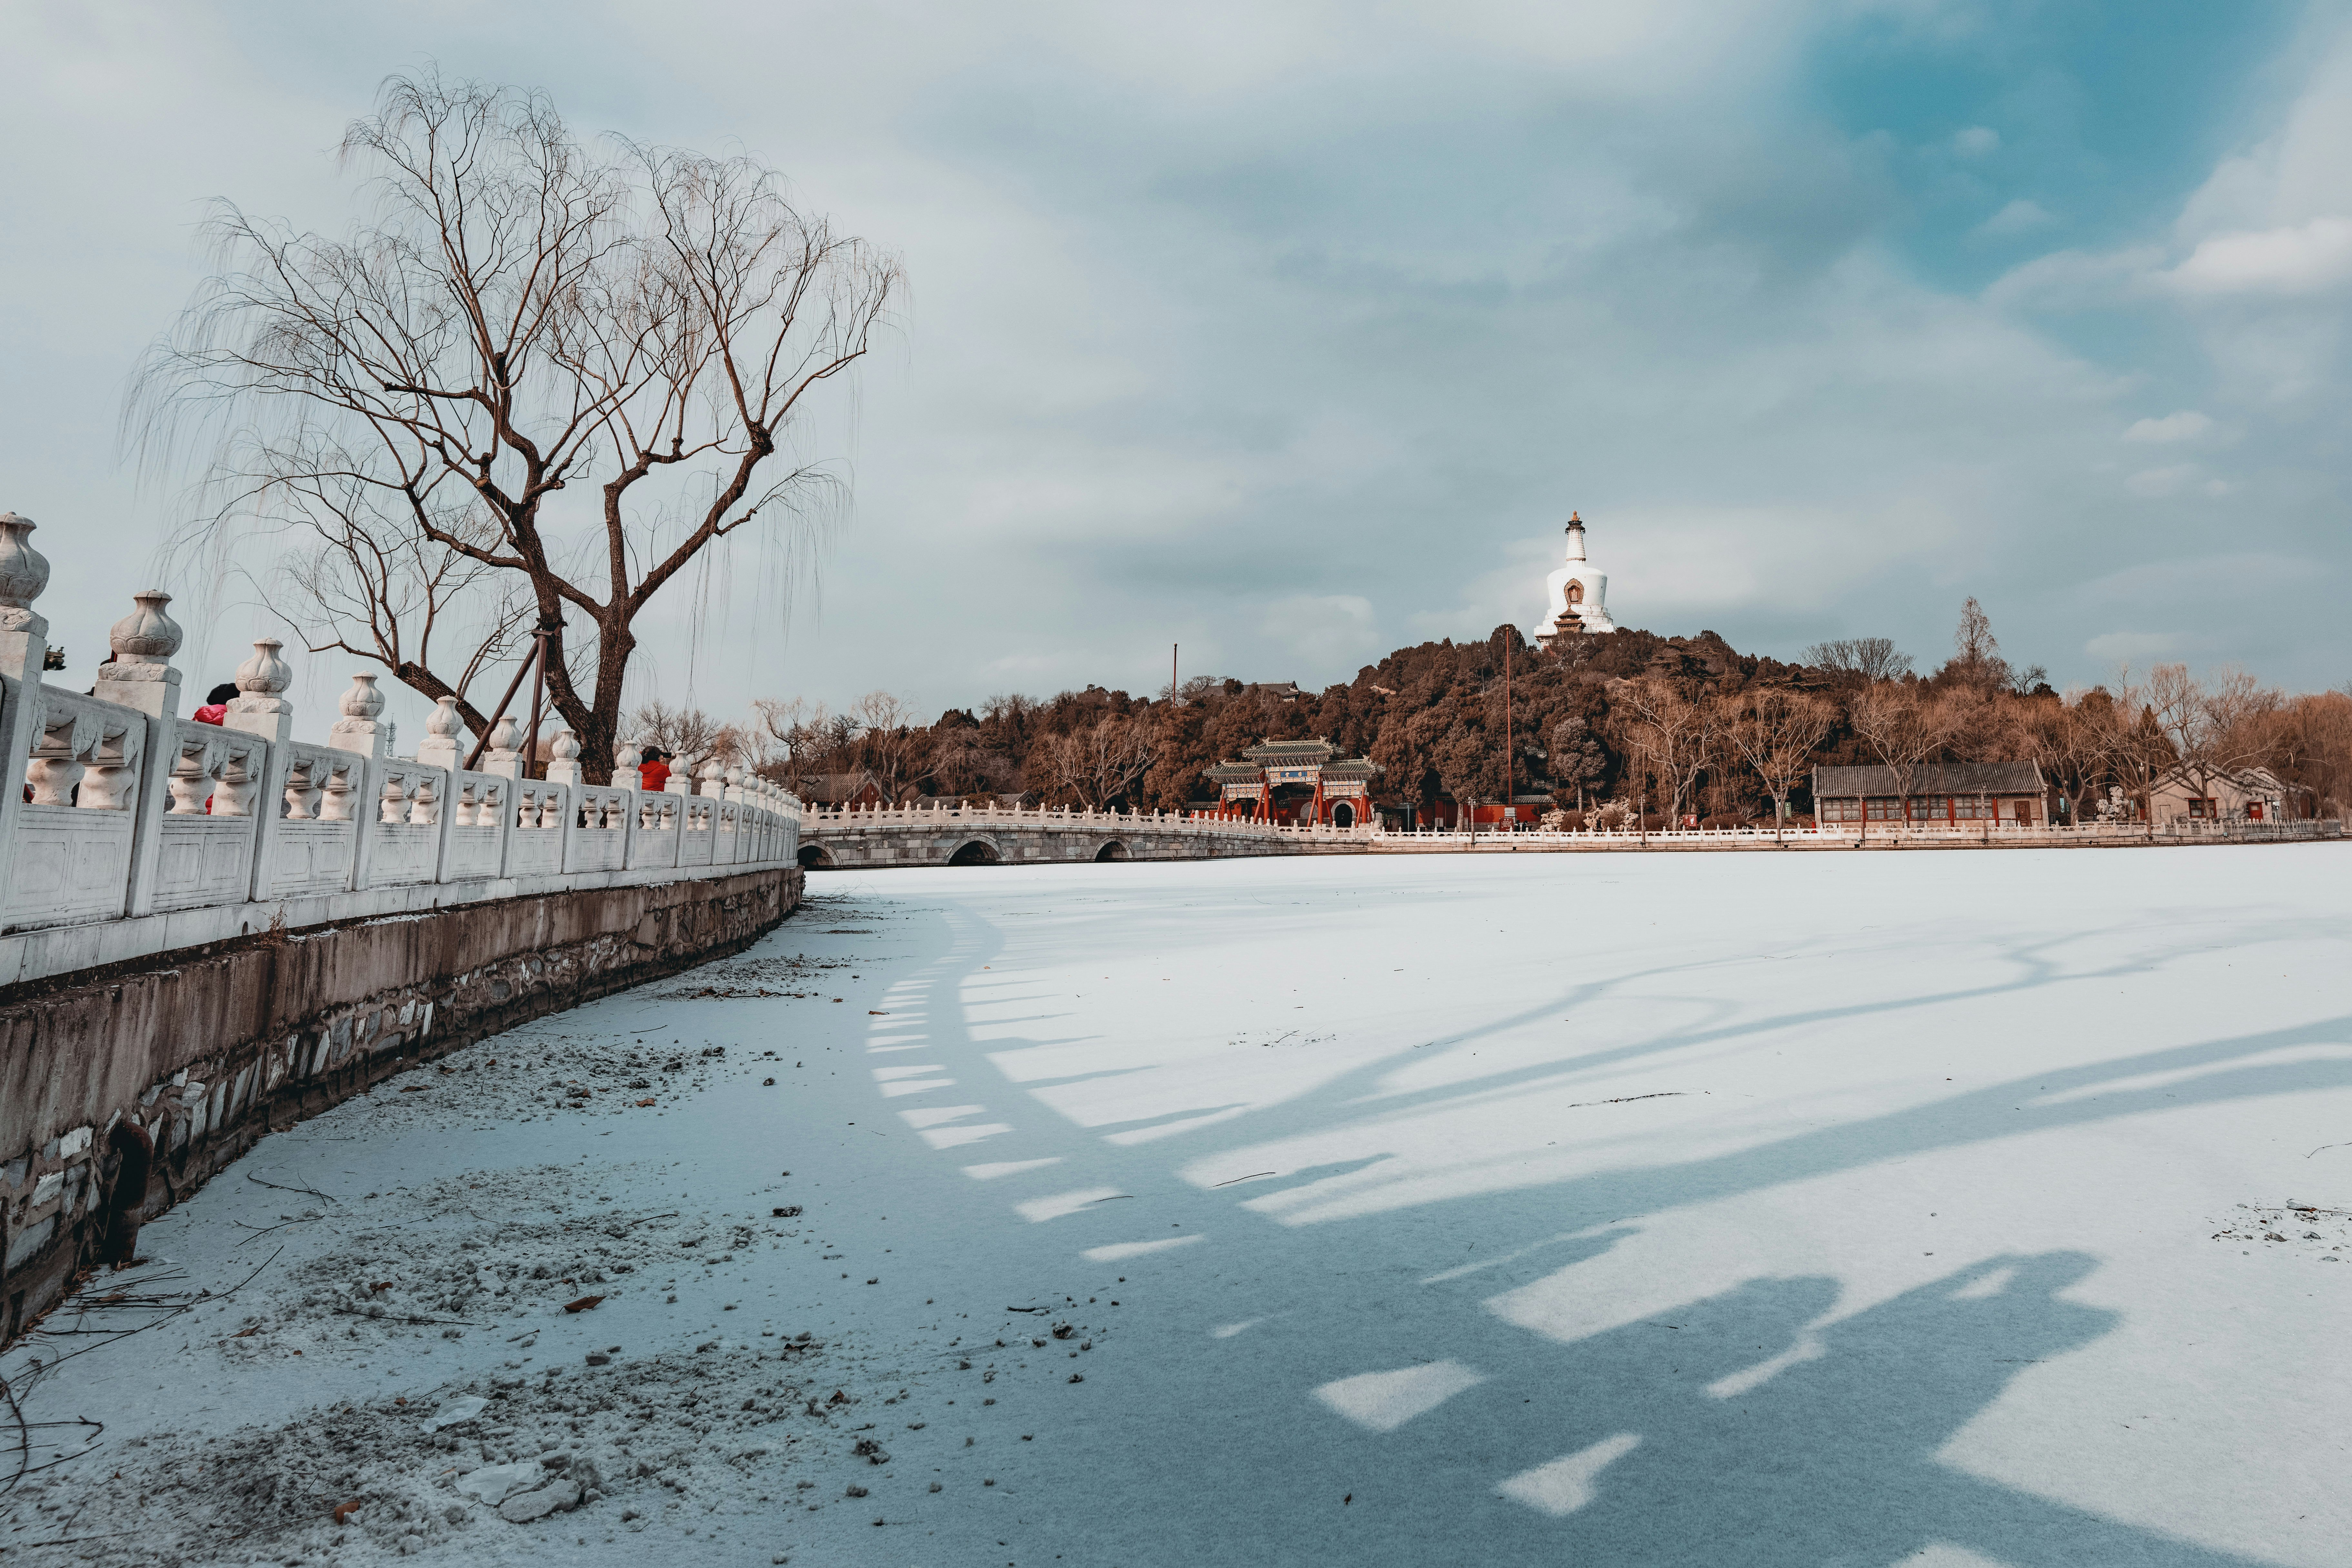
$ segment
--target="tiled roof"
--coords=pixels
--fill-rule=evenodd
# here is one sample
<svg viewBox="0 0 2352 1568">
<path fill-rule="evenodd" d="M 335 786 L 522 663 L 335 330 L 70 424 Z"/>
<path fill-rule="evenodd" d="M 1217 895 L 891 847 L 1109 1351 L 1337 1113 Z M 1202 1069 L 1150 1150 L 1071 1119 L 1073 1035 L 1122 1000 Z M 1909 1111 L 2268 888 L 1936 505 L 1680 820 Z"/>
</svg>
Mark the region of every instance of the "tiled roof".
<svg viewBox="0 0 2352 1568">
<path fill-rule="evenodd" d="M 2042 795 L 2045 788 L 2036 763 L 2031 761 L 1969 763 L 1925 763 L 1911 771 L 1911 796 L 1986 795 Z M 1816 799 L 1865 796 L 1894 796 L 1901 793 L 1895 771 L 1881 765 L 1815 768 L 1812 792 Z"/>
<path fill-rule="evenodd" d="M 1265 763 L 1279 761 L 1284 763 L 1327 762 L 1337 756 L 1339 749 L 1323 739 L 1262 742 L 1244 750 L 1243 756 L 1252 761 Z"/>
</svg>

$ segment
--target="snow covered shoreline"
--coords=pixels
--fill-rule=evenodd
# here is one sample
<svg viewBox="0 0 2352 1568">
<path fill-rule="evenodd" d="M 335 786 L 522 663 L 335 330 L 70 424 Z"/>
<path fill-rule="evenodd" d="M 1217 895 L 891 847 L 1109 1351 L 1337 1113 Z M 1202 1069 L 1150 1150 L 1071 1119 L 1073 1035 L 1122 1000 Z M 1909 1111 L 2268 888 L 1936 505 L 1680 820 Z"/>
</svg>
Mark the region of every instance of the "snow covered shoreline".
<svg viewBox="0 0 2352 1568">
<path fill-rule="evenodd" d="M 266 1142 L 146 1235 L 147 1267 L 100 1279 L 5 1363 L 30 1420 L 105 1423 L 35 1429 L 42 1461 L 0 1511 L 0 1561 L 363 1563 L 402 1552 L 445 1562 L 940 1563 L 1926 1562 L 2332 1563 L 2352 1521 L 2341 1490 L 2350 1252 L 2352 1070 L 2348 850 L 2336 844 L 2108 857 L 1322 858 L 827 876 L 805 909 L 750 952 L 489 1039 Z"/>
</svg>

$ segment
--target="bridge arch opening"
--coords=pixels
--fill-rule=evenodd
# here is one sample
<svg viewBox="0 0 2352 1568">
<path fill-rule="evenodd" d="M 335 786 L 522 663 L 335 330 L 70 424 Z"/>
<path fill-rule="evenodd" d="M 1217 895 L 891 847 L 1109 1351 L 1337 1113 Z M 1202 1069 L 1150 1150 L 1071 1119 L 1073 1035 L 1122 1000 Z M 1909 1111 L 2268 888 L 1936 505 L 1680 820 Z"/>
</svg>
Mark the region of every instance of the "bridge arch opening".
<svg viewBox="0 0 2352 1568">
<path fill-rule="evenodd" d="M 801 847 L 798 852 L 798 862 L 804 869 L 835 868 L 835 862 L 828 850 L 822 846 L 807 845 Z"/>
<path fill-rule="evenodd" d="M 958 847 L 949 858 L 948 865 L 954 866 L 994 865 L 1001 863 L 1001 857 L 995 847 L 984 840 L 973 839 Z"/>
<path fill-rule="evenodd" d="M 1129 861 L 1132 858 L 1128 847 L 1118 840 L 1111 840 L 1102 845 L 1093 858 L 1097 862 Z"/>
</svg>

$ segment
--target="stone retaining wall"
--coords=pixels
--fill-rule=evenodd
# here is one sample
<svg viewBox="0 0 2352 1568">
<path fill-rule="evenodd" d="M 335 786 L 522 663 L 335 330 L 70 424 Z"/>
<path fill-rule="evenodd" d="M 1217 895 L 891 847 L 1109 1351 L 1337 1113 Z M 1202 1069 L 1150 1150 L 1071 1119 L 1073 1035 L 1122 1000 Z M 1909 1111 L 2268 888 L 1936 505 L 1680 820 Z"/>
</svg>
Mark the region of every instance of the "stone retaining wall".
<svg viewBox="0 0 2352 1568">
<path fill-rule="evenodd" d="M 141 1221 L 176 1202 L 267 1132 L 322 1110 L 400 1069 L 523 1022 L 742 949 L 781 921 L 800 901 L 802 871 L 785 867 L 705 879 L 560 891 L 246 938 L 0 992 L 0 1344 L 56 1302 L 81 1268 L 128 1252 Z"/>
</svg>

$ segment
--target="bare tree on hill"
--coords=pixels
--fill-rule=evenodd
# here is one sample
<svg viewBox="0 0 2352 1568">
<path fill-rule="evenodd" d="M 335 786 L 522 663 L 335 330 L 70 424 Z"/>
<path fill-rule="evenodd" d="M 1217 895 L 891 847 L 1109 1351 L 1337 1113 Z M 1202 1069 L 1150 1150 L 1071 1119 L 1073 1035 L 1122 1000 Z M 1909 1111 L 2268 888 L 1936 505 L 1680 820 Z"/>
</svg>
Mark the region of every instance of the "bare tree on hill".
<svg viewBox="0 0 2352 1568">
<path fill-rule="evenodd" d="M 2209 683 L 2194 680 L 2185 664 L 2165 664 L 2151 669 L 2146 689 L 2147 706 L 2155 726 L 2170 744 L 2184 776 L 2200 795 L 2213 795 L 2216 783 L 2231 778 L 2270 759 L 2284 694 L 2263 687 L 2249 672 L 2223 669 Z"/>
<path fill-rule="evenodd" d="M 656 700 L 642 705 L 627 718 L 626 732 L 630 740 L 648 742 L 676 757 L 672 771 L 692 774 L 713 757 L 729 763 L 744 761 L 751 739 L 740 727 L 717 718 L 698 708 L 671 707 Z"/>
<path fill-rule="evenodd" d="M 1864 686 L 1901 679 L 1913 671 L 1912 657 L 1897 651 L 1892 639 L 1883 637 L 1833 639 L 1810 646 L 1803 653 L 1804 661 L 1843 683 Z"/>
<path fill-rule="evenodd" d="M 1066 733 L 1048 735 L 1031 754 L 1032 787 L 1044 784 L 1051 793 L 1100 810 L 1127 793 L 1148 771 L 1156 752 L 1153 732 L 1145 720 L 1113 714 Z"/>
<path fill-rule="evenodd" d="M 1992 631 L 1989 617 L 1972 595 L 1965 600 L 1954 637 L 1955 653 L 1937 674 L 1957 683 L 1981 689 L 2006 689 L 2011 682 L 2011 669 L 2007 660 L 2000 656 L 1998 641 Z"/>
<path fill-rule="evenodd" d="M 1938 753 L 1949 733 L 1953 717 L 1948 706 L 1914 685 L 1886 683 L 1870 687 L 1853 696 L 1847 713 L 1854 731 L 1892 776 L 1895 794 L 1905 805 L 1915 795 L 1921 769 Z M 1866 818 L 1861 829 L 1866 834 Z"/>
<path fill-rule="evenodd" d="M 903 281 L 899 261 L 787 205 L 776 171 L 751 161 L 622 143 L 593 150 L 575 138 L 542 95 L 443 79 L 433 73 L 388 80 L 373 114 L 347 130 L 341 153 L 369 176 L 375 213 L 347 239 L 295 231 L 223 205 L 209 225 L 223 261 L 141 374 L 125 417 L 152 459 L 168 460 L 180 437 L 214 441 L 209 507 L 183 542 L 232 552 L 240 539 L 318 532 L 321 481 L 360 497 L 346 519 L 364 538 L 358 555 L 325 555 L 296 624 L 335 627 L 415 614 L 361 564 L 368 552 L 432 546 L 520 583 L 532 619 L 553 637 L 547 679 L 554 709 L 579 736 L 590 778 L 609 776 L 637 619 L 663 589 L 744 538 L 792 559 L 840 492 L 834 475 L 793 451 L 812 395 L 866 354 Z M 412 635 L 394 676 L 428 696 L 457 692 L 467 657 L 436 667 Z M 575 641 L 593 642 L 593 669 L 576 674 L 568 655 Z"/>
<path fill-rule="evenodd" d="M 1575 788 L 1580 814 L 1584 810 L 1587 789 L 1596 788 L 1607 771 L 1608 758 L 1599 740 L 1592 734 L 1586 718 L 1572 714 L 1559 721 L 1550 731 L 1547 758 L 1547 769 L 1556 789 Z"/>
<path fill-rule="evenodd" d="M 913 735 L 914 711 L 908 704 L 893 693 L 879 689 L 865 694 L 851 704 L 846 716 L 856 723 L 861 733 L 861 749 L 867 767 L 875 775 L 887 799 L 898 800 Z"/>
<path fill-rule="evenodd" d="M 1780 837 L 1787 817 L 1789 795 L 1811 765 L 1811 756 L 1835 721 L 1835 708 L 1824 700 L 1781 687 L 1755 689 L 1732 700 L 1727 735 L 1743 761 L 1757 773 L 1775 805 L 1776 840 Z"/>
<path fill-rule="evenodd" d="M 1695 796 L 1699 775 L 1713 763 L 1717 736 L 1714 718 L 1707 706 L 1686 696 L 1672 682 L 1654 676 L 1611 683 L 1607 689 L 1624 749 L 1641 756 L 1670 804 L 1670 819 L 1677 826 L 1686 803 Z"/>
</svg>

